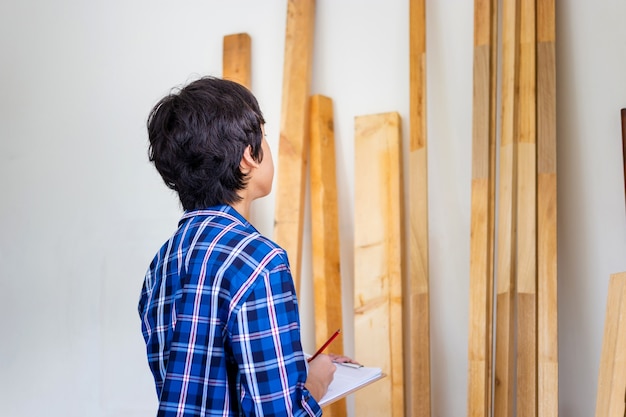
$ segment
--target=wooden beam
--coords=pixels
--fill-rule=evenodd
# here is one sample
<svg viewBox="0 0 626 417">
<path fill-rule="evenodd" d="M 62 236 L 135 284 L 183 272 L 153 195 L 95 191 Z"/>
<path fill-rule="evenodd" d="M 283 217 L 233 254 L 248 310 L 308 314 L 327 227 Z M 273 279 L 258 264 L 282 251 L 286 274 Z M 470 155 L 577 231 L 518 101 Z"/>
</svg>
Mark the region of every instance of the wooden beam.
<svg viewBox="0 0 626 417">
<path fill-rule="evenodd" d="M 498 206 L 496 277 L 497 284 L 496 331 L 496 362 L 494 400 L 494 417 L 513 417 L 513 396 L 515 369 L 515 348 L 514 344 L 515 326 L 515 297 L 516 228 L 517 154 L 517 118 L 519 74 L 518 60 L 519 46 L 519 0 L 504 0 L 502 18 L 502 112 L 500 154 Z"/>
<path fill-rule="evenodd" d="M 409 289 L 408 306 L 409 334 L 408 371 L 410 376 L 408 396 L 410 415 L 417 417 L 431 417 L 430 359 L 430 319 L 429 296 L 428 239 L 428 181 L 427 158 L 426 93 L 426 33 L 425 0 L 410 0 L 410 123 L 409 210 L 410 226 L 409 255 Z"/>
<path fill-rule="evenodd" d="M 315 0 L 289 0 L 287 8 L 287 15 L 283 77 L 282 104 L 277 164 L 277 187 L 276 191 L 274 240 L 287 252 L 297 292 L 299 295 L 301 268 L 303 223 L 306 180 L 307 155 L 309 148 L 309 108 L 315 9 Z"/>
<path fill-rule="evenodd" d="M 312 261 L 314 296 L 315 328 L 316 346 L 321 346 L 336 329 L 342 327 L 342 296 L 340 262 L 340 253 L 337 186 L 334 130 L 333 103 L 330 98 L 315 94 L 311 100 L 310 171 L 311 193 Z M 345 399 L 341 399 L 324 409 L 324 415 L 330 417 L 345 417 L 347 412 Z M 333 342 L 332 353 L 343 354 L 343 333 L 340 333 L 337 340 Z"/>
<path fill-rule="evenodd" d="M 239 83 L 245 86 L 246 88 L 251 89 L 251 39 L 248 33 L 238 33 L 224 36 L 223 41 L 223 66 L 222 77 Z"/>
<path fill-rule="evenodd" d="M 608 290 L 606 313 L 598 382 L 598 387 L 595 417 L 623 417 L 625 413 L 624 395 L 626 390 L 626 272 L 611 275 Z"/>
<path fill-rule="evenodd" d="M 538 348 L 537 352 L 538 368 L 538 387 L 537 400 L 539 417 L 558 417 L 558 321 L 557 270 L 557 158 L 556 111 L 555 9 L 555 0 L 537 0 L 537 189 L 537 260 L 538 282 L 537 286 Z"/>
<path fill-rule="evenodd" d="M 381 367 L 389 377 L 376 384 L 361 390 L 355 394 L 355 410 L 358 417 L 377 416 L 404 417 L 403 331 L 402 292 L 402 221 L 401 146 L 400 117 L 397 112 L 355 117 L 355 207 L 354 308 L 355 358 L 363 363 Z"/>
<path fill-rule="evenodd" d="M 496 133 L 497 19 L 497 0 L 474 0 L 474 69 L 472 171 L 470 256 L 469 340 L 468 417 L 487 417 L 491 415 L 492 388 L 493 334 L 493 294 L 494 282 L 493 275 L 495 204 L 495 153 Z"/>
<path fill-rule="evenodd" d="M 517 123 L 517 210 L 517 259 L 515 264 L 517 284 L 517 377 L 516 416 L 521 417 L 537 417 L 537 235 L 537 221 L 536 202 L 537 198 L 536 147 L 536 0 L 521 0 L 520 5 L 519 87 L 519 101 Z"/>
</svg>

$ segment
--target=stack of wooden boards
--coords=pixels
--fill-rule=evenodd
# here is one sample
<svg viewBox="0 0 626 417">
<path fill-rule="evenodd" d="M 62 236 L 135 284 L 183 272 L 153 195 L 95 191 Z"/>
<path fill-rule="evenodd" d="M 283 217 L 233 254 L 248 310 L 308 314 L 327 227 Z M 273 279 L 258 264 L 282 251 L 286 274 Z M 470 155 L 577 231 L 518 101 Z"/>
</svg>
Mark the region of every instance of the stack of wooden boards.
<svg viewBox="0 0 626 417">
<path fill-rule="evenodd" d="M 475 0 L 474 104 L 471 239 L 468 416 L 558 416 L 558 378 L 556 192 L 555 10 L 553 0 L 502 0 L 501 27 L 498 27 L 498 0 Z M 501 64 L 501 95 L 498 103 L 497 84 L 498 63 Z M 496 144 L 496 123 L 498 113 L 500 117 L 500 142 Z M 496 174 L 496 149 L 499 149 L 499 169 Z M 498 42 L 498 29 L 501 33 L 501 51 Z M 495 373 L 493 368 L 495 344 Z"/>
</svg>

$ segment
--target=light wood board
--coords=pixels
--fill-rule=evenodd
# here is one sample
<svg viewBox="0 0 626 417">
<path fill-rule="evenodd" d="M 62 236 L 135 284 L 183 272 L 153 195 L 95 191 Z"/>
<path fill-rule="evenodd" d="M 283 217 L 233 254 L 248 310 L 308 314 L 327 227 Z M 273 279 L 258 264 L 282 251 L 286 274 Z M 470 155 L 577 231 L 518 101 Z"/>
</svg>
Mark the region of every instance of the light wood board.
<svg viewBox="0 0 626 417">
<path fill-rule="evenodd" d="M 283 73 L 282 104 L 279 143 L 278 147 L 274 239 L 287 253 L 297 292 L 299 295 L 301 270 L 302 246 L 307 159 L 309 147 L 309 110 L 315 13 L 315 0 L 292 0 L 288 2 Z"/>
<path fill-rule="evenodd" d="M 316 346 L 321 346 L 336 329 L 342 327 L 342 289 L 341 284 L 339 226 L 334 128 L 333 103 L 329 97 L 314 95 L 311 100 L 310 137 L 310 172 L 311 194 L 312 262 L 314 297 L 315 331 Z M 345 398 L 324 407 L 324 415 L 330 417 L 345 417 L 347 413 Z M 343 354 L 343 331 L 332 344 L 328 351 L 338 354 Z"/>
<path fill-rule="evenodd" d="M 518 58 L 519 48 L 519 0 L 504 0 L 502 16 L 502 73 L 501 132 L 499 153 L 500 159 L 499 171 L 496 243 L 497 247 L 496 272 L 497 297 L 496 306 L 496 347 L 494 405 L 494 417 L 513 417 L 513 397 L 515 370 L 515 348 L 514 344 L 515 326 L 515 280 L 516 240 L 517 142 L 517 116 L 519 76 Z"/>
<path fill-rule="evenodd" d="M 251 89 L 251 39 L 248 33 L 240 33 L 223 36 L 223 65 L 222 78 L 234 81 L 245 86 L 246 88 Z"/>
<path fill-rule="evenodd" d="M 607 304 L 599 372 L 596 410 L 595 417 L 623 417 L 625 413 L 626 369 L 626 272 L 611 275 L 608 289 Z"/>
<path fill-rule="evenodd" d="M 555 0 L 537 0 L 537 189 L 537 268 L 538 274 L 537 295 L 537 317 L 538 337 L 537 341 L 538 381 L 537 403 L 539 417 L 558 417 L 558 314 L 557 279 L 557 145 L 556 124 L 556 101 L 555 18 Z"/>
<path fill-rule="evenodd" d="M 495 203 L 495 151 L 496 137 L 497 15 L 497 0 L 474 0 L 474 68 L 472 171 L 471 210 L 470 259 L 469 338 L 468 417 L 490 417 L 492 396 L 493 326 L 493 293 L 494 283 L 493 274 Z"/>
<path fill-rule="evenodd" d="M 536 179 L 536 44 L 536 0 L 520 0 L 519 89 L 519 101 L 517 123 L 517 210 L 517 259 L 515 264 L 517 284 L 517 377 L 516 416 L 521 417 L 537 417 L 537 261 L 536 256 L 537 246 Z"/>
<path fill-rule="evenodd" d="M 409 249 L 409 265 L 408 328 L 408 359 L 409 387 L 407 399 L 410 414 L 415 417 L 431 417 L 430 356 L 430 328 L 428 242 L 428 185 L 427 152 L 426 99 L 426 33 L 425 0 L 410 0 L 410 124 L 409 209 L 410 226 Z"/>
<path fill-rule="evenodd" d="M 356 116 L 355 121 L 355 203 L 354 306 L 355 358 L 369 366 L 380 367 L 389 377 L 355 394 L 355 410 L 358 417 L 404 416 L 403 330 L 402 291 L 402 219 L 401 148 L 400 117 L 397 112 L 372 115 Z"/>
</svg>

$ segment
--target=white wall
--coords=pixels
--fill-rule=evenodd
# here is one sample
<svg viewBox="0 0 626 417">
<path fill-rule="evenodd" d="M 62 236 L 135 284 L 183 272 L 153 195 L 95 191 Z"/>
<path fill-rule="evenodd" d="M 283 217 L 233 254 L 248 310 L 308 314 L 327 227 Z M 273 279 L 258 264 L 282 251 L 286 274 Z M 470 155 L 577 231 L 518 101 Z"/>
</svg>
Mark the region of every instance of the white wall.
<svg viewBox="0 0 626 417">
<path fill-rule="evenodd" d="M 157 246 L 172 232 L 181 213 L 175 196 L 165 188 L 146 156 L 145 118 L 153 104 L 172 87 L 203 74 L 221 75 L 221 38 L 229 33 L 248 32 L 253 40 L 253 86 L 266 116 L 270 144 L 276 154 L 279 125 L 286 0 L 82 1 L 77 0 L 1 2 L 0 7 L 0 175 L 4 182 L 0 202 L 0 415 L 9 417 L 36 416 L 154 416 L 156 399 L 144 354 L 136 306 L 145 270 Z M 609 0 L 600 2 L 559 2 L 557 11 L 559 231 L 560 410 L 563 417 L 593 416 L 609 274 L 626 270 L 626 223 L 618 109 L 626 106 L 626 25 L 626 2 Z M 433 386 L 434 416 L 463 416 L 466 411 L 467 336 L 473 19 L 472 2 L 467 0 L 427 1 L 429 187 Z M 340 201 L 341 253 L 346 315 L 351 307 L 353 213 L 353 117 L 364 114 L 397 110 L 402 115 L 405 138 L 408 131 L 408 0 L 318 0 L 312 91 L 334 98 Z M 263 233 L 272 234 L 274 195 L 256 204 L 253 219 Z M 311 286 L 304 281 L 302 299 L 305 349 L 312 349 Z M 310 275 L 310 259 L 304 257 L 305 278 Z M 344 326 L 349 341 L 352 332 L 348 319 Z"/>
</svg>

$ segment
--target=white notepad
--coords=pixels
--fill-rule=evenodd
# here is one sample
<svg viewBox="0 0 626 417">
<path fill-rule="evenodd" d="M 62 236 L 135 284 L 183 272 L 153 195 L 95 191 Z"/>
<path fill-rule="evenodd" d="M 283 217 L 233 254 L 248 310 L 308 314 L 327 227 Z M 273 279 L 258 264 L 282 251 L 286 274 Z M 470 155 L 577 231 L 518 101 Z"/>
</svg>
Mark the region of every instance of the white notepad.
<svg viewBox="0 0 626 417">
<path fill-rule="evenodd" d="M 355 368 L 337 363 L 333 380 L 330 385 L 327 392 L 322 399 L 318 402 L 321 407 L 325 406 L 356 391 L 361 388 L 370 384 L 386 376 L 381 368 L 369 367 L 365 367 Z"/>
</svg>

